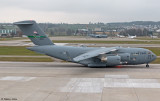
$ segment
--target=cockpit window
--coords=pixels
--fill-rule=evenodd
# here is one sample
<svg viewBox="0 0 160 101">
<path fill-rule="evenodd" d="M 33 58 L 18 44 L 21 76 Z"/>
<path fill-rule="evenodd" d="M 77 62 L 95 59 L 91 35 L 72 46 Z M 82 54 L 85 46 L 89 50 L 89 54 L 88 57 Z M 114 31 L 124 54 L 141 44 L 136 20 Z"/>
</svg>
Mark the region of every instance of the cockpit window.
<svg viewBox="0 0 160 101">
<path fill-rule="evenodd" d="M 133 52 L 130 54 L 135 56 L 139 55 L 143 55 L 148 54 L 145 50 L 145 53 L 144 51 L 140 52 L 141 51 L 137 52 Z"/>
</svg>

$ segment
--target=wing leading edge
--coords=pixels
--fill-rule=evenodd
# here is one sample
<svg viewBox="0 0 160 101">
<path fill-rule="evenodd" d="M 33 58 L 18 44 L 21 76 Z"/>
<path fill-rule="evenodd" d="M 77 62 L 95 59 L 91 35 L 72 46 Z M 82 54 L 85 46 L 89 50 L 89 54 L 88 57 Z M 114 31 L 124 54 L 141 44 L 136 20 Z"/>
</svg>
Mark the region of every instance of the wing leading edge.
<svg viewBox="0 0 160 101">
<path fill-rule="evenodd" d="M 91 51 L 85 53 L 78 56 L 74 58 L 72 59 L 77 62 L 87 59 L 91 58 L 104 54 L 115 51 L 119 50 L 115 47 L 111 47 L 113 48 L 103 48 Z"/>
</svg>

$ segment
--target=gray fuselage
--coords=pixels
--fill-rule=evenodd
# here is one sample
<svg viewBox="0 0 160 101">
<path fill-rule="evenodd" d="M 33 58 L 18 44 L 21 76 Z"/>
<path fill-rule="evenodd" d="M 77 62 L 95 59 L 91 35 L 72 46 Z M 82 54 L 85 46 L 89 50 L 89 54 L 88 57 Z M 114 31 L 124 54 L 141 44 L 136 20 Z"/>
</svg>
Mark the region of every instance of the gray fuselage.
<svg viewBox="0 0 160 101">
<path fill-rule="evenodd" d="M 156 59 L 156 55 L 152 52 L 149 50 L 141 48 L 131 48 L 115 47 L 116 48 L 119 50 L 117 51 L 112 52 L 105 54 L 102 55 L 106 57 L 107 59 L 107 57 L 116 57 L 114 58 L 113 59 L 113 62 L 112 59 L 112 58 L 110 59 L 111 61 L 112 62 L 107 62 L 110 60 L 103 61 L 98 57 L 96 57 L 88 59 L 78 62 L 79 63 L 88 66 L 106 66 L 123 65 L 128 65 L 145 64 L 145 63 L 147 64 L 151 62 Z M 89 47 L 82 47 L 64 46 L 50 45 L 46 45 L 44 46 L 38 46 L 30 47 L 27 49 L 43 54 L 60 59 L 67 61 L 74 62 L 76 62 L 72 59 L 75 58 L 75 57 L 85 53 L 91 51 L 98 49 L 99 48 Z M 120 63 L 114 64 L 115 59 L 118 59 L 117 57 L 120 57 Z M 106 49 L 103 47 L 102 47 L 102 48 Z"/>
<path fill-rule="evenodd" d="M 113 47 L 108 48 L 102 47 L 98 48 L 92 47 L 83 47 L 63 46 L 58 46 L 53 43 L 45 34 L 41 29 L 36 22 L 36 21 L 31 20 L 27 20 L 25 21 L 21 21 L 13 23 L 18 26 L 20 28 L 24 35 L 28 36 L 29 39 L 37 46 L 29 47 L 27 48 L 30 50 L 43 54 L 60 59 L 67 61 L 73 62 L 85 65 L 85 66 L 94 67 L 110 66 L 123 65 L 131 65 L 142 64 L 146 63 L 147 64 L 146 67 L 149 67 L 148 63 L 149 63 L 156 59 L 156 55 L 149 50 L 141 48 L 133 48 Z"/>
</svg>

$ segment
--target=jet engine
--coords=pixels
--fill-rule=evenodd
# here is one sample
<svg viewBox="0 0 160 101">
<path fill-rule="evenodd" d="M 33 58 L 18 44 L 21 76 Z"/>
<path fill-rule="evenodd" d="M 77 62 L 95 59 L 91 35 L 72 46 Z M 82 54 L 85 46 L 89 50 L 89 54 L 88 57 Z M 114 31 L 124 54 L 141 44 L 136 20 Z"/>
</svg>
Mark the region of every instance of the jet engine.
<svg viewBox="0 0 160 101">
<path fill-rule="evenodd" d="M 120 53 L 122 54 L 117 54 L 121 57 L 121 61 L 124 61 L 122 62 L 126 61 L 126 62 L 130 60 L 130 54 L 128 53 Z"/>
<path fill-rule="evenodd" d="M 109 56 L 105 57 L 101 57 L 101 61 L 104 62 L 106 62 L 106 65 L 109 66 L 114 66 L 122 64 L 121 63 L 121 57 L 119 56 Z"/>
</svg>

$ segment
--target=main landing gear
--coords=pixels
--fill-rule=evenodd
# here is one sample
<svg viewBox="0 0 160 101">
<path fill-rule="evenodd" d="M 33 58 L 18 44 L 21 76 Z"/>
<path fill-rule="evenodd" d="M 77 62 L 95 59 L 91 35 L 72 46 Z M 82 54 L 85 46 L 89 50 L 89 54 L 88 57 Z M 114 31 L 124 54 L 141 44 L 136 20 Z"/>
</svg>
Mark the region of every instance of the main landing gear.
<svg viewBox="0 0 160 101">
<path fill-rule="evenodd" d="M 149 64 L 146 64 L 146 67 L 149 68 Z"/>
</svg>

